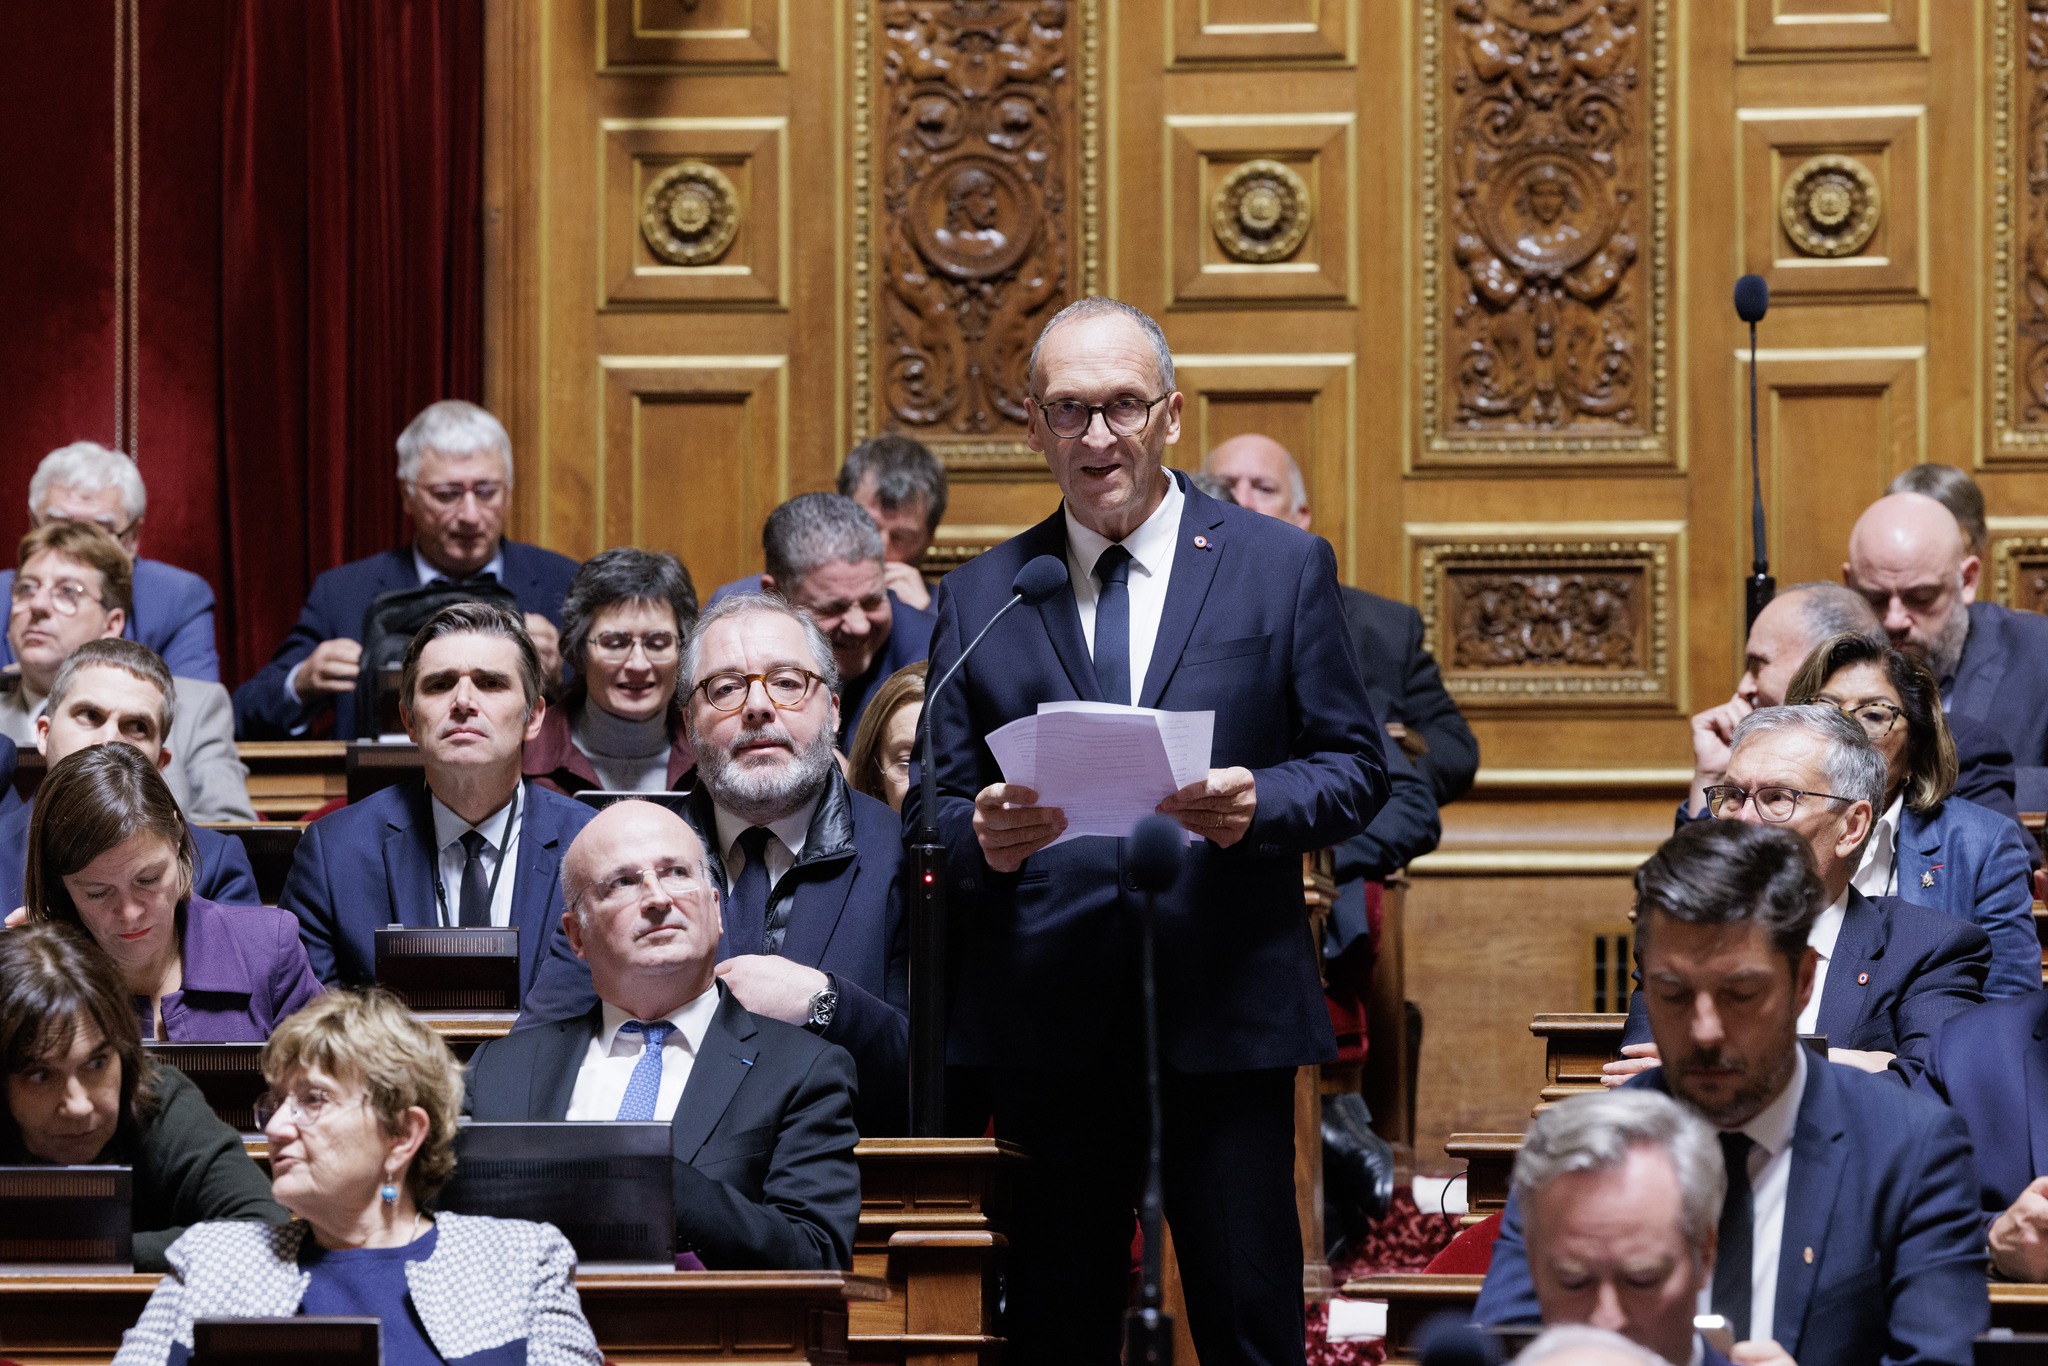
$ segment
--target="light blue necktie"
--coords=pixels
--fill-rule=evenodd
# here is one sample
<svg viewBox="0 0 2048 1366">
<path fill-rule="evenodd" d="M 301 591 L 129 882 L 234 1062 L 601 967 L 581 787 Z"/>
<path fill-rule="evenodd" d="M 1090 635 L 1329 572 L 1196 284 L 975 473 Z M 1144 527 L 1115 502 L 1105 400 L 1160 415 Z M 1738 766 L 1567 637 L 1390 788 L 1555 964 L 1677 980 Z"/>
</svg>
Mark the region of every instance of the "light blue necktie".
<svg viewBox="0 0 2048 1366">
<path fill-rule="evenodd" d="M 644 1039 L 643 1051 L 631 1075 L 616 1117 L 617 1121 L 650 1121 L 654 1119 L 661 1081 L 665 1040 L 675 1031 L 675 1026 L 667 1021 L 647 1022 L 632 1020 L 621 1024 L 620 1032 L 641 1034 Z"/>
</svg>

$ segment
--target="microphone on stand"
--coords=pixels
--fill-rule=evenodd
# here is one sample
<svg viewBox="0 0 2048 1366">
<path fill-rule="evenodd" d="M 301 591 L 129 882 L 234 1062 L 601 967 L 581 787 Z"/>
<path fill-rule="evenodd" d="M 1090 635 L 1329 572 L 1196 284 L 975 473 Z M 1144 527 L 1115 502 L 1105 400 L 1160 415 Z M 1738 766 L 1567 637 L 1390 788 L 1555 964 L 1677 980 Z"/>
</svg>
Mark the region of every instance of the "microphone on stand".
<svg viewBox="0 0 2048 1366">
<path fill-rule="evenodd" d="M 1751 351 L 1749 373 L 1750 407 L 1750 448 L 1752 471 L 1752 499 L 1753 573 L 1746 581 L 1746 629 L 1775 595 L 1775 581 L 1769 572 L 1764 507 L 1761 493 L 1758 456 L 1757 324 L 1766 314 L 1769 304 L 1768 284 L 1761 275 L 1749 274 L 1739 278 L 1734 287 L 1734 303 L 1739 318 L 1749 325 Z"/>
<path fill-rule="evenodd" d="M 1152 814 L 1139 823 L 1123 849 L 1130 882 L 1142 895 L 1140 972 L 1143 1014 L 1143 1035 L 1149 1127 L 1145 1182 L 1140 1207 L 1143 1253 L 1139 1304 L 1126 1313 L 1124 1366 L 1172 1366 L 1172 1319 L 1162 1309 L 1163 1205 L 1162 1180 L 1162 1112 L 1156 992 L 1154 929 L 1157 896 L 1171 889 L 1181 873 L 1187 843 L 1181 826 L 1168 817 Z"/>
<path fill-rule="evenodd" d="M 1068 568 L 1061 558 L 1043 554 L 1024 564 L 1013 580 L 1011 597 L 964 649 L 945 674 L 926 690 L 921 728 L 920 818 L 917 839 L 911 846 L 913 883 L 910 946 L 909 1016 L 910 1130 L 913 1137 L 941 1137 L 945 1124 L 944 1079 L 947 1011 L 945 861 L 936 819 L 937 787 L 932 724 L 933 702 L 999 620 L 1020 604 L 1038 605 L 1048 600 L 1069 582 Z"/>
</svg>

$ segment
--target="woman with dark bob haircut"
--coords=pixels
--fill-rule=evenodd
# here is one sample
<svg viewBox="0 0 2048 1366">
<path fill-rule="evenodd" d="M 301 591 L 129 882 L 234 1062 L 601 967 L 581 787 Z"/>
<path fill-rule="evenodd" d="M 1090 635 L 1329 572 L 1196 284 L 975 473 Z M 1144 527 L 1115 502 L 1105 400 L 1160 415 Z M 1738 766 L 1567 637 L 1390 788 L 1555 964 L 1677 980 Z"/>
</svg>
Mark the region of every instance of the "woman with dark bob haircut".
<svg viewBox="0 0 2048 1366">
<path fill-rule="evenodd" d="M 270 1184 L 246 1153 L 239 1135 L 216 1117 L 198 1088 L 175 1068 L 150 1061 L 143 1049 L 128 989 L 114 963 L 82 933 L 69 925 L 38 924 L 0 932 L 0 1073 L 6 1077 L 7 1104 L 0 1118 L 0 1163 L 113 1164 L 133 1167 L 134 1260 L 138 1271 L 166 1270 L 166 1249 L 188 1226 L 209 1220 L 285 1222 L 285 1211 L 270 1199 Z"/>
<path fill-rule="evenodd" d="M 262 1068 L 269 1090 L 258 1106 L 271 1160 L 273 1195 L 294 1217 L 282 1228 L 208 1223 L 191 1229 L 169 1249 L 170 1274 L 160 1282 L 114 1360 L 118 1366 L 182 1366 L 194 1346 L 193 1323 L 200 1318 L 370 1314 L 382 1320 L 384 1361 L 393 1366 L 454 1362 L 541 1366 L 598 1366 L 601 1358 L 574 1285 L 575 1255 L 566 1238 L 550 1224 L 432 1212 L 429 1203 L 455 1169 L 454 1139 L 463 1099 L 463 1071 L 445 1042 L 388 993 L 331 992 L 281 1024 L 263 1051 Z"/>
<path fill-rule="evenodd" d="M 683 789 L 695 767 L 676 690 L 682 647 L 699 612 L 690 573 L 675 556 L 626 547 L 604 551 L 584 563 L 573 578 L 563 604 L 562 654 L 576 674 L 561 705 L 548 708 L 538 736 L 525 746 L 523 767 L 527 777 L 566 796 L 592 789 L 651 793 Z"/>
<path fill-rule="evenodd" d="M 121 971 L 146 1037 L 183 1042 L 262 1042 L 275 1024 L 320 993 L 292 913 L 274 907 L 224 907 L 194 893 L 198 862 L 191 830 L 155 765 L 130 744 L 105 743 L 78 750 L 53 766 L 38 790 L 29 832 L 23 899 L 31 920 L 71 924 L 87 932 Z"/>
<path fill-rule="evenodd" d="M 1938 684 L 1923 662 L 1876 636 L 1844 632 L 1821 643 L 1807 658 L 1786 689 L 1787 705 L 1817 702 L 1835 706 L 1862 725 L 1888 766 L 1887 802 L 1865 844 L 1852 884 L 1867 896 L 1890 895 L 1973 922 L 1990 937 L 1994 958 L 1984 990 L 1988 998 L 2034 992 L 2041 988 L 2041 951 L 2032 916 L 2031 873 L 2022 831 L 2010 820 L 1953 794 L 1958 770 L 1956 748 L 1941 707 Z"/>
</svg>

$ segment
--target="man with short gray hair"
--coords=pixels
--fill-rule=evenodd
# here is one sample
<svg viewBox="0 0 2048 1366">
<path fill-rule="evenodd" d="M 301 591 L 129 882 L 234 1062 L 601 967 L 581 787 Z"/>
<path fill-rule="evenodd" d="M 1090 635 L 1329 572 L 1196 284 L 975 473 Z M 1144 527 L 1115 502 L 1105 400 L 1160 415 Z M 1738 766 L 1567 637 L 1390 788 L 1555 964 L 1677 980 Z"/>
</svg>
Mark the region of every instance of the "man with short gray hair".
<svg viewBox="0 0 2048 1366">
<path fill-rule="evenodd" d="M 411 544 L 328 570 L 316 579 L 298 621 L 268 665 L 234 692 L 237 732 L 242 739 L 280 739 L 303 734 L 332 706 L 335 739 L 374 733 L 374 718 L 357 718 L 355 706 L 365 612 L 381 595 L 443 584 L 495 583 L 514 595 L 544 662 L 557 652 L 561 605 L 578 564 L 552 551 L 507 540 L 502 533 L 511 502 L 514 466 L 507 433 L 494 416 L 474 403 L 446 399 L 425 408 L 397 439 L 398 482 L 415 533 Z"/>
<path fill-rule="evenodd" d="M 1712 1128 L 1669 1096 L 1644 1088 L 1569 1098 L 1538 1115 L 1526 1134 L 1514 1168 L 1513 1188 L 1523 1215 L 1529 1269 L 1545 1325 L 1582 1324 L 1616 1332 L 1671 1362 L 1724 1364 L 1726 1358 L 1698 1340 L 1693 1321 L 1701 1293 L 1712 1285 L 1717 1229 L 1727 1185 L 1721 1149 Z"/>
<path fill-rule="evenodd" d="M 1588 1326 L 1573 1325 L 1546 1330 L 1529 1343 L 1514 1359 L 1512 1366 L 1686 1366 L 1646 1349 L 1619 1333 Z M 1696 1366 L 1719 1366 L 1728 1359 L 1706 1348 Z"/>
<path fill-rule="evenodd" d="M 31 525 L 37 528 L 58 520 L 97 524 L 116 540 L 133 564 L 133 610 L 124 624 L 123 635 L 153 649 L 175 675 L 218 683 L 220 674 L 214 625 L 214 593 L 204 578 L 185 569 L 139 556 L 142 524 L 147 510 L 147 493 L 138 468 L 130 456 L 87 440 L 59 448 L 43 458 L 30 482 L 28 500 Z M 13 569 L 0 571 L 0 598 L 12 593 Z M 0 639 L 0 668 L 16 663 L 10 644 Z"/>
<path fill-rule="evenodd" d="M 1826 1036 L 1831 1060 L 1909 1080 L 1923 1064 L 1935 1026 L 1981 1001 L 1992 954 L 1987 935 L 1968 922 L 1891 897 L 1868 898 L 1851 881 L 1887 783 L 1886 765 L 1861 725 L 1828 704 L 1756 710 L 1736 725 L 1724 780 L 1705 790 L 1709 809 L 1719 819 L 1760 823 L 1787 830 L 1805 841 L 1827 898 L 1807 937 L 1817 959 L 1814 989 L 1798 1018 L 1799 1033 Z M 1641 990 L 1633 998 L 1622 1061 L 1606 1065 L 1610 1085 L 1655 1063 L 1656 1055 Z"/>
</svg>

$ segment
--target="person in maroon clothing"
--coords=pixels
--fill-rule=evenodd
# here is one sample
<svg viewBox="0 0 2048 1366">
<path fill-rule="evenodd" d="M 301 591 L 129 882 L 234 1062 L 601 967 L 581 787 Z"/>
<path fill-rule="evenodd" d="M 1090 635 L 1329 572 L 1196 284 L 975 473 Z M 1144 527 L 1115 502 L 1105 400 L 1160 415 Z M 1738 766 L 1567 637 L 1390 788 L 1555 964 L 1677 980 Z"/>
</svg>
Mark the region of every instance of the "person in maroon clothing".
<svg viewBox="0 0 2048 1366">
<path fill-rule="evenodd" d="M 192 892 L 199 868 L 191 831 L 157 769 L 129 744 L 104 744 L 77 751 L 52 767 L 40 788 L 30 829 L 23 895 L 31 920 L 79 925 L 115 960 L 134 999 L 143 1037 L 181 1042 L 263 1042 L 275 1025 L 321 993 L 290 912 L 262 906 L 221 906 Z"/>
<path fill-rule="evenodd" d="M 576 672 L 562 705 L 549 704 L 539 734 L 525 745 L 522 766 L 527 777 L 568 797 L 585 790 L 652 792 L 683 790 L 695 763 L 686 735 L 677 682 L 682 646 L 699 613 L 690 573 L 674 555 L 617 547 L 594 556 L 577 570 L 563 603 L 562 655 Z"/>
</svg>

